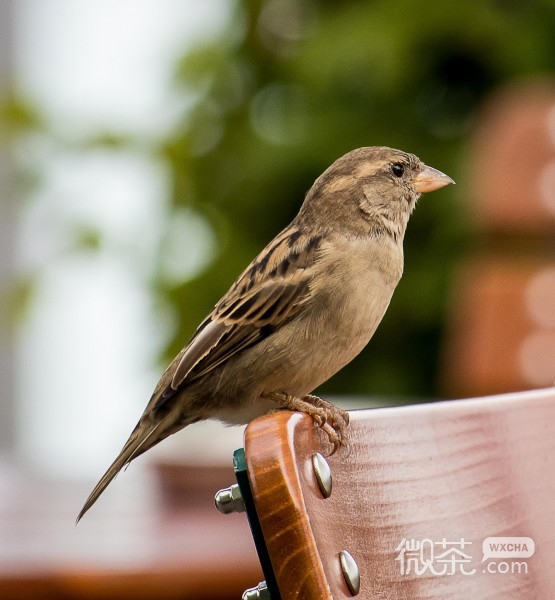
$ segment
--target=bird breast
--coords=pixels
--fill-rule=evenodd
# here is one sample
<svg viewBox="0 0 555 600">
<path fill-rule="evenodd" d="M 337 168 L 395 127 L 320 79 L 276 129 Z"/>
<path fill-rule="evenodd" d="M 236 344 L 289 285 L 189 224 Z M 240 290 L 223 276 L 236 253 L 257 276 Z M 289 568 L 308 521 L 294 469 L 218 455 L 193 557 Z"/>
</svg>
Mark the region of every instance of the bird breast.
<svg viewBox="0 0 555 600">
<path fill-rule="evenodd" d="M 317 381 L 315 387 L 329 378 L 354 358 L 367 345 L 385 314 L 395 288 L 402 274 L 403 264 L 402 246 L 387 237 L 377 239 L 335 240 L 335 250 L 322 260 L 322 276 L 317 278 L 319 289 L 315 289 L 315 298 L 321 298 L 314 313 L 313 331 L 319 332 L 316 342 L 322 349 L 317 352 L 319 363 L 314 370 Z M 345 245 L 337 249 L 337 245 Z"/>
<path fill-rule="evenodd" d="M 277 390 L 286 392 L 296 396 L 303 396 L 313 391 L 353 359 L 368 343 L 383 317 L 402 272 L 402 249 L 396 244 L 392 246 L 388 240 L 334 240 L 322 248 L 322 252 L 313 281 L 310 302 L 303 314 L 283 327 L 279 335 L 269 339 L 263 353 L 264 363 L 256 366 L 263 371 L 264 391 Z"/>
<path fill-rule="evenodd" d="M 235 369 L 224 369 L 220 391 L 235 387 L 234 398 L 228 397 L 229 404 L 233 405 L 233 412 L 222 405 L 214 416 L 228 423 L 243 423 L 276 406 L 262 399 L 269 392 L 283 392 L 299 397 L 309 394 L 353 359 L 368 343 L 383 317 L 402 272 L 402 248 L 388 240 L 329 240 L 322 249 L 314 274 L 310 300 L 304 310 L 273 335 L 245 352 L 241 363 L 244 369 L 239 377 Z"/>
</svg>

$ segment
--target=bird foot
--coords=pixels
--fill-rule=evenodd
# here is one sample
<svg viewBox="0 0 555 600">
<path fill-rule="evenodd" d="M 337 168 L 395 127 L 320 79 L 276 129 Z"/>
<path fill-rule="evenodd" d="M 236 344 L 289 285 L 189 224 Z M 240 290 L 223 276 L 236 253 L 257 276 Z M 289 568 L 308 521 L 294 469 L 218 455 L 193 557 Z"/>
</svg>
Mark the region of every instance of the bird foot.
<svg viewBox="0 0 555 600">
<path fill-rule="evenodd" d="M 305 413 L 311 416 L 316 427 L 320 429 L 327 435 L 329 442 L 333 444 L 332 455 L 338 450 L 340 446 L 347 446 L 348 440 L 347 428 L 349 423 L 349 414 L 331 403 L 312 395 L 307 395 L 302 398 L 295 397 L 285 393 L 273 393 L 264 396 L 264 397 L 276 402 L 286 409 Z"/>
</svg>

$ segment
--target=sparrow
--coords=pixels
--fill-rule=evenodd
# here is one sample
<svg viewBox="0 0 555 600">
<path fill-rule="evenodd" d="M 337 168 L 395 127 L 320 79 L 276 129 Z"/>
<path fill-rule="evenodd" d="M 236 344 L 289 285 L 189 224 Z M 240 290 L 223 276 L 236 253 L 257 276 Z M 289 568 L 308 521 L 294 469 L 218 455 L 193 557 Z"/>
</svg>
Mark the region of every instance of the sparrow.
<svg viewBox="0 0 555 600">
<path fill-rule="evenodd" d="M 322 429 L 336 449 L 347 441 L 348 413 L 310 393 L 353 359 L 368 343 L 385 313 L 403 270 L 403 240 L 409 218 L 421 193 L 433 191 L 455 182 L 449 176 L 426 165 L 415 155 L 387 147 L 362 147 L 342 156 L 320 175 L 308 192 L 298 214 L 289 225 L 270 242 L 239 277 L 197 329 L 192 338 L 165 370 L 140 419 L 120 453 L 92 491 L 78 516 L 78 522 L 121 469 L 163 439 L 193 423 L 212 418 L 230 424 L 243 424 L 262 414 L 280 408 L 309 414 L 317 427 Z"/>
</svg>

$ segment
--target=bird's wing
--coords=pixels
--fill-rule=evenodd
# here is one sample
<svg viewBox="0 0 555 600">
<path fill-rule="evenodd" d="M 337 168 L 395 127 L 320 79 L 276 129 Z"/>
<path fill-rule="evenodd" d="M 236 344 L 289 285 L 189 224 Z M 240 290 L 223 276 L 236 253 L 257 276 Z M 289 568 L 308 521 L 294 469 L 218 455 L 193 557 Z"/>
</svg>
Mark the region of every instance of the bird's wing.
<svg viewBox="0 0 555 600">
<path fill-rule="evenodd" d="M 272 242 L 245 271 L 199 327 L 189 344 L 178 354 L 163 374 L 139 422 L 119 455 L 91 493 L 79 515 L 78 520 L 84 515 L 123 466 L 175 431 L 199 419 L 198 415 L 188 415 L 185 420 L 169 411 L 157 413 L 157 409 L 166 407 L 178 390 L 215 368 L 243 350 L 256 344 L 297 314 L 310 297 L 314 266 L 321 238 L 302 234 L 295 228 L 290 226 Z"/>
<path fill-rule="evenodd" d="M 258 343 L 294 316 L 310 297 L 310 286 L 313 275 L 313 269 L 321 240 L 320 236 L 309 236 L 302 234 L 295 228 L 288 228 L 277 237 L 248 267 L 197 330 L 191 341 L 172 362 L 164 374 L 151 400 L 157 408 L 182 387 L 209 372 L 243 350 Z"/>
</svg>

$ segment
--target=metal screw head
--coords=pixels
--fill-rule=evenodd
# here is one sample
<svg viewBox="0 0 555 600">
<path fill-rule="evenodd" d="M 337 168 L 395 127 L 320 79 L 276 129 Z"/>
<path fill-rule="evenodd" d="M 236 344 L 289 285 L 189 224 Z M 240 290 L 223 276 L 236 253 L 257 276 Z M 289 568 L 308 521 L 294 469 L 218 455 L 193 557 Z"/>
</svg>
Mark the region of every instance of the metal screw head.
<svg viewBox="0 0 555 600">
<path fill-rule="evenodd" d="M 312 456 L 312 462 L 314 471 L 319 488 L 324 498 L 330 498 L 332 491 L 332 475 L 331 470 L 327 461 L 320 453 L 317 453 Z"/>
<path fill-rule="evenodd" d="M 358 566 L 352 555 L 348 551 L 344 550 L 339 553 L 341 567 L 346 583 L 352 595 L 354 596 L 358 594 L 360 590 L 360 574 Z"/>
<path fill-rule="evenodd" d="M 218 491 L 215 496 L 215 505 L 218 511 L 223 514 L 229 514 L 235 512 L 245 512 L 246 508 L 243 500 L 241 494 L 238 484 L 235 484 L 227 488 Z"/>
<path fill-rule="evenodd" d="M 242 596 L 242 600 L 271 600 L 270 594 L 265 581 L 261 581 L 256 587 L 248 589 L 244 592 Z"/>
</svg>

